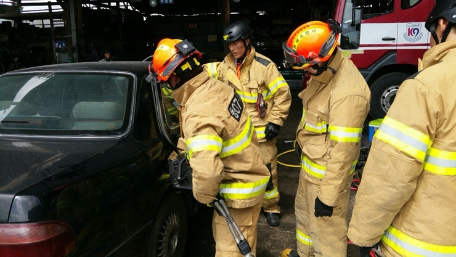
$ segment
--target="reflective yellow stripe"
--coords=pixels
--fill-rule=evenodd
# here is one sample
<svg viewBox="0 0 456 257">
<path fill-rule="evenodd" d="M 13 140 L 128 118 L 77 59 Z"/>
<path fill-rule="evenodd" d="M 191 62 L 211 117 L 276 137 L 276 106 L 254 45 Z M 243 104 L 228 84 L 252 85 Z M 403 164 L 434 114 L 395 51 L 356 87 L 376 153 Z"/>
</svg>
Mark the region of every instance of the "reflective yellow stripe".
<svg viewBox="0 0 456 257">
<path fill-rule="evenodd" d="M 303 125 L 303 128 L 305 126 L 305 122 L 306 110 L 307 109 L 303 108 L 303 112 L 302 116 L 301 121 Z"/>
<path fill-rule="evenodd" d="M 328 131 L 328 124 L 325 122 L 320 122 L 316 124 L 309 124 L 311 123 L 304 122 L 304 126 L 306 130 L 317 133 L 327 133 Z"/>
<path fill-rule="evenodd" d="M 301 120 L 302 123 L 304 128 L 309 131 L 317 133 L 324 133 L 328 132 L 328 124 L 325 122 L 321 122 L 316 124 L 312 124 L 308 123 L 305 122 L 306 112 L 305 108 L 303 108 L 303 112 Z"/>
<path fill-rule="evenodd" d="M 274 95 L 281 87 L 288 86 L 288 85 L 282 76 L 279 76 L 279 77 L 272 81 L 268 86 L 271 95 Z"/>
<path fill-rule="evenodd" d="M 425 160 L 424 170 L 440 175 L 451 176 L 456 176 L 456 152 L 452 152 L 440 150 L 432 147 L 428 151 Z"/>
<path fill-rule="evenodd" d="M 301 158 L 302 160 L 302 166 L 301 166 L 304 171 L 313 176 L 322 179 L 324 176 L 326 171 L 326 167 L 321 165 L 319 165 L 313 162 L 304 155 L 303 154 Z M 350 167 L 349 175 L 353 174 L 355 170 L 356 166 L 358 160 L 355 160 L 352 164 L 351 169 Z"/>
<path fill-rule="evenodd" d="M 312 246 L 312 242 L 311 237 L 305 234 L 297 229 L 296 232 L 296 237 L 299 242 L 306 245 Z"/>
<path fill-rule="evenodd" d="M 269 177 L 262 179 L 255 182 L 247 183 L 236 182 L 232 183 L 221 183 L 219 192 L 222 197 L 226 199 L 230 199 L 234 200 L 251 198 L 262 194 L 266 187 L 269 180 Z"/>
<path fill-rule="evenodd" d="M 385 233 L 381 240 L 395 251 L 400 254 L 404 256 L 419 257 L 425 256 L 440 257 L 456 257 L 456 246 L 448 246 L 431 244 L 423 241 L 418 240 L 406 234 L 391 226 L 385 231 Z"/>
<path fill-rule="evenodd" d="M 255 127 L 255 131 L 257 136 L 257 139 L 261 139 L 265 138 L 265 126 L 258 126 L 260 127 Z"/>
<path fill-rule="evenodd" d="M 173 106 L 169 108 L 168 107 L 167 112 L 170 114 L 176 116 L 178 113 L 178 109 L 177 109 Z"/>
<path fill-rule="evenodd" d="M 200 151 L 211 150 L 216 151 L 220 153 L 220 159 L 237 153 L 241 151 L 245 148 L 250 144 L 253 133 L 253 125 L 249 117 L 244 128 L 239 135 L 227 141 L 223 141 L 219 136 L 211 135 L 199 135 L 188 139 L 186 143 L 188 151 L 188 158 L 190 159 L 195 152 Z"/>
<path fill-rule="evenodd" d="M 303 154 L 301 158 L 302 162 L 302 169 L 309 174 L 315 177 L 319 178 L 323 178 L 325 174 L 326 167 L 324 166 L 319 165 L 313 162 L 304 155 Z"/>
<path fill-rule="evenodd" d="M 219 154 L 222 150 L 222 140 L 219 136 L 213 135 L 197 135 L 199 136 L 192 137 L 188 139 L 186 143 L 188 152 L 188 158 L 190 159 L 194 153 L 194 152 L 201 151 L 211 150 L 212 151 L 217 151 Z"/>
<path fill-rule="evenodd" d="M 354 173 L 358 159 L 356 159 L 352 164 L 349 174 L 350 175 Z"/>
<path fill-rule="evenodd" d="M 253 125 L 250 119 L 250 117 L 248 117 L 245 126 L 240 134 L 233 138 L 227 141 L 223 142 L 223 148 L 220 155 L 221 158 L 227 157 L 227 156 L 235 154 L 241 151 L 245 148 L 250 144 L 253 133 Z"/>
<path fill-rule="evenodd" d="M 330 125 L 329 127 L 330 139 L 339 142 L 358 142 L 361 140 L 362 132 L 362 128 L 350 127 L 344 127 L 334 126 Z"/>
<path fill-rule="evenodd" d="M 207 71 L 209 76 L 217 79 L 218 77 L 217 68 L 216 63 L 209 63 L 205 66 L 207 66 Z"/>
<path fill-rule="evenodd" d="M 265 194 L 264 199 L 271 199 L 277 197 L 279 194 L 277 186 L 275 187 L 271 190 L 270 191 L 266 191 Z"/>
<path fill-rule="evenodd" d="M 161 88 L 164 95 L 167 96 L 171 96 L 172 90 L 171 90 L 167 87 L 166 86 L 162 86 Z"/>
<path fill-rule="evenodd" d="M 255 92 L 253 93 L 237 90 L 236 91 L 240 96 L 243 102 L 250 103 L 257 103 L 258 93 Z M 262 93 L 263 97 L 263 100 L 265 100 L 269 99 L 273 97 L 273 93 L 272 92 L 268 90 L 264 90 Z"/>
<path fill-rule="evenodd" d="M 373 136 L 395 147 L 401 151 L 408 154 L 413 157 L 421 161 L 424 161 L 428 148 L 432 145 L 431 139 L 426 135 L 412 128 L 389 117 L 385 117 L 382 122 L 379 128 Z"/>
</svg>

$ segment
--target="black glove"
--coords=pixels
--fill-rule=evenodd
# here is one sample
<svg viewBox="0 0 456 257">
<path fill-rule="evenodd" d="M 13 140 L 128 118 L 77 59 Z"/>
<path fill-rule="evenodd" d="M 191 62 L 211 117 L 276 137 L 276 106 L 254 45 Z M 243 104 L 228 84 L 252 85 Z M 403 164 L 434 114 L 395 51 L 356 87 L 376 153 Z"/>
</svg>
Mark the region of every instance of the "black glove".
<svg viewBox="0 0 456 257">
<path fill-rule="evenodd" d="M 267 140 L 271 140 L 277 136 L 279 134 L 280 130 L 280 126 L 273 123 L 269 122 L 266 127 L 265 130 L 265 139 Z"/>
<path fill-rule="evenodd" d="M 322 217 L 324 216 L 331 217 L 333 213 L 333 207 L 329 206 L 328 206 L 320 201 L 318 197 L 315 200 L 315 213 L 314 213 L 316 217 Z"/>
<path fill-rule="evenodd" d="M 295 145 L 295 149 L 294 149 L 296 153 L 298 156 L 299 157 L 301 158 L 302 152 L 302 150 L 299 144 L 296 142 Z"/>
<path fill-rule="evenodd" d="M 371 257 L 370 253 L 372 249 L 372 247 L 359 247 L 360 257 Z"/>
</svg>

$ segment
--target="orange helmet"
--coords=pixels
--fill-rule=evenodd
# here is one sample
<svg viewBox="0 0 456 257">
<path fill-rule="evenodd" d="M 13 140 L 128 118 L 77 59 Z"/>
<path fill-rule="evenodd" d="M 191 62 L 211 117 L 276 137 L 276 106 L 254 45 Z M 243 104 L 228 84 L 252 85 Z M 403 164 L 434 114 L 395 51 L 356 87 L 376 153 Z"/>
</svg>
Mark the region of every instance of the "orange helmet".
<svg viewBox="0 0 456 257">
<path fill-rule="evenodd" d="M 156 74 L 158 81 L 163 82 L 167 81 L 170 75 L 183 72 L 196 66 L 200 65 L 195 56 L 199 59 L 203 56 L 188 40 L 172 39 L 166 38 L 161 40 L 158 44 L 153 56 L 152 63 L 153 69 Z M 176 71 L 177 66 L 182 70 Z M 183 63 L 186 59 L 189 62 Z M 183 65 L 179 65 L 182 63 Z"/>
<path fill-rule="evenodd" d="M 326 23 L 319 21 L 312 21 L 304 24 L 297 28 L 290 36 L 288 40 L 284 42 L 282 46 L 284 51 L 285 62 L 294 69 L 302 69 L 320 62 L 324 62 L 328 60 L 335 49 L 338 43 L 339 34 L 341 30 L 340 25 L 331 19 Z"/>
</svg>

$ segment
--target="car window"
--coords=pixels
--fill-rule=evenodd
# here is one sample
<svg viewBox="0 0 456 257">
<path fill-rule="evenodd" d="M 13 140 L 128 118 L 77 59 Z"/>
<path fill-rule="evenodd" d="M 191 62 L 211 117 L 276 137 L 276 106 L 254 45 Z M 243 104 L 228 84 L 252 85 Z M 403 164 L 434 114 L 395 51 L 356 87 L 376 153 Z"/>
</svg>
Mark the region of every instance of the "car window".
<svg viewBox="0 0 456 257">
<path fill-rule="evenodd" d="M 361 1 L 362 11 L 362 19 L 364 20 L 376 17 L 394 12 L 394 0 L 364 0 L 366 1 Z"/>
<path fill-rule="evenodd" d="M 129 105 L 133 80 L 131 76 L 113 74 L 89 72 L 85 73 L 42 73 L 7 75 L 0 77 L 0 133 L 34 134 L 41 135 L 117 135 L 122 133 L 128 125 Z"/>
<path fill-rule="evenodd" d="M 401 0 L 401 9 L 407 9 L 412 7 L 416 5 L 420 2 L 422 1 L 420 0 Z"/>
<path fill-rule="evenodd" d="M 361 22 L 360 18 L 361 14 L 361 6 L 353 6 L 352 0 L 346 0 L 341 27 L 342 27 L 340 46 L 343 49 L 355 49 L 359 48 L 360 38 L 360 26 Z"/>
<path fill-rule="evenodd" d="M 173 91 L 170 86 L 165 83 L 160 83 L 161 95 L 161 107 L 165 117 L 164 121 L 168 129 L 172 131 L 177 130 L 179 126 L 179 117 L 178 104 L 173 98 L 171 95 L 172 91 Z"/>
</svg>

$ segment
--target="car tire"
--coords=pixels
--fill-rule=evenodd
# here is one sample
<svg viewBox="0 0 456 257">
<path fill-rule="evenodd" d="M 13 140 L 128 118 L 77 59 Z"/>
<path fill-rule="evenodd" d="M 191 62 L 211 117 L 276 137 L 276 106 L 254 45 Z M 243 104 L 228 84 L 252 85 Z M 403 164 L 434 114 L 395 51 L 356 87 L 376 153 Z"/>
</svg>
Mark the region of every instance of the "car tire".
<svg viewBox="0 0 456 257">
<path fill-rule="evenodd" d="M 373 119 L 383 118 L 387 112 L 394 100 L 398 89 L 402 82 L 411 75 L 404 73 L 397 72 L 393 73 L 386 74 L 380 77 L 372 84 L 371 89 L 371 93 L 370 114 Z"/>
<path fill-rule="evenodd" d="M 148 257 L 182 257 L 184 252 L 187 233 L 187 223 L 188 219 L 187 212 L 183 199 L 173 192 L 163 199 L 162 203 L 158 209 L 158 212 L 153 223 L 149 241 L 148 242 Z"/>
</svg>

